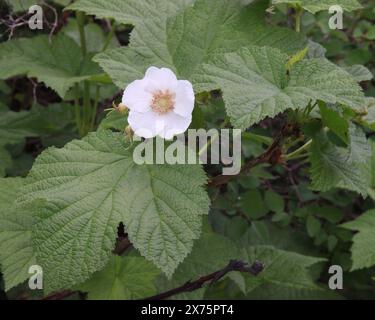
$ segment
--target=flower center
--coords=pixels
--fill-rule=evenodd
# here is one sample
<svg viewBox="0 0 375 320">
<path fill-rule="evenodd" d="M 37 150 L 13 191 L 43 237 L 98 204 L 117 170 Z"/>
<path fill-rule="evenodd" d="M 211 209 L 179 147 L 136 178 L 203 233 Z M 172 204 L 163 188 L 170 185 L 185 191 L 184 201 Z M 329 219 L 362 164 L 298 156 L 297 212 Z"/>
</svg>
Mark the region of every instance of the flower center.
<svg viewBox="0 0 375 320">
<path fill-rule="evenodd" d="M 175 95 L 168 90 L 163 91 L 159 90 L 158 91 L 154 93 L 152 102 L 151 107 L 152 108 L 154 112 L 161 114 L 165 114 L 173 110 L 175 101 L 174 102 Z"/>
</svg>

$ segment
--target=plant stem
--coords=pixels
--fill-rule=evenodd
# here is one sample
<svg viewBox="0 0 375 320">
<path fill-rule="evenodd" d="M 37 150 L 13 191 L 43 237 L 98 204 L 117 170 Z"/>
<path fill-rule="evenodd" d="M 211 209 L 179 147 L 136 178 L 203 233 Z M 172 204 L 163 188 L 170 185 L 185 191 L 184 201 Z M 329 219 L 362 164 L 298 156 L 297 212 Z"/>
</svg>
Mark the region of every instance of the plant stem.
<svg viewBox="0 0 375 320">
<path fill-rule="evenodd" d="M 90 93 L 90 85 L 88 81 L 84 81 L 83 103 L 83 110 L 84 116 L 83 114 L 84 122 L 84 130 L 83 135 L 87 134 L 90 129 L 91 119 L 91 112 Z"/>
<path fill-rule="evenodd" d="M 202 276 L 194 281 L 189 281 L 179 287 L 175 288 L 159 294 L 143 299 L 146 300 L 161 300 L 169 298 L 175 295 L 180 293 L 189 292 L 202 288 L 206 283 L 211 284 L 215 283 L 221 279 L 227 274 L 234 271 L 241 272 L 245 274 L 256 276 L 263 271 L 264 267 L 265 267 L 263 263 L 259 261 L 255 261 L 252 265 L 250 265 L 239 260 L 231 260 L 226 267 L 210 274 Z"/>
<path fill-rule="evenodd" d="M 295 20 L 295 30 L 296 32 L 300 32 L 301 28 L 301 18 L 303 11 L 303 9 L 299 7 L 297 9 L 296 7 Z"/>
<path fill-rule="evenodd" d="M 84 81 L 83 98 L 83 109 L 82 122 L 81 129 L 82 127 L 81 136 L 86 135 L 90 129 L 91 121 L 91 113 L 90 90 L 90 84 L 88 81 Z M 84 61 L 87 57 L 87 51 L 85 31 L 84 27 L 85 19 L 85 15 L 81 12 L 77 12 L 76 16 L 77 18 L 77 22 L 79 31 L 81 48 L 83 59 Z"/>
<path fill-rule="evenodd" d="M 81 107 L 79 103 L 79 88 L 78 84 L 75 84 L 74 89 L 74 101 L 76 126 L 77 126 L 78 132 L 81 137 L 82 134 L 81 111 Z"/>
<path fill-rule="evenodd" d="M 87 53 L 86 39 L 84 25 L 85 16 L 84 13 L 80 12 L 77 12 L 76 14 L 77 22 L 80 38 L 81 49 L 83 57 L 85 57 Z"/>
<path fill-rule="evenodd" d="M 111 42 L 114 34 L 115 32 L 115 22 L 113 22 L 110 26 L 110 31 L 105 41 L 104 45 L 102 49 L 102 51 L 105 51 L 107 49 Z"/>
<path fill-rule="evenodd" d="M 94 104 L 94 108 L 93 106 L 91 117 L 91 121 L 90 130 L 92 130 L 94 129 L 96 116 L 98 106 L 100 90 L 100 88 L 97 84 L 96 89 L 96 94 Z"/>
<path fill-rule="evenodd" d="M 306 118 L 311 112 L 318 104 L 318 102 L 316 102 L 312 105 L 311 106 L 311 101 L 308 106 L 305 108 L 304 113 L 303 113 Z"/>
<path fill-rule="evenodd" d="M 294 151 L 290 153 L 285 156 L 285 160 L 290 160 L 296 157 L 297 156 L 301 155 L 301 153 L 309 148 L 312 142 L 312 139 L 311 139 L 308 141 L 302 146 Z"/>
</svg>

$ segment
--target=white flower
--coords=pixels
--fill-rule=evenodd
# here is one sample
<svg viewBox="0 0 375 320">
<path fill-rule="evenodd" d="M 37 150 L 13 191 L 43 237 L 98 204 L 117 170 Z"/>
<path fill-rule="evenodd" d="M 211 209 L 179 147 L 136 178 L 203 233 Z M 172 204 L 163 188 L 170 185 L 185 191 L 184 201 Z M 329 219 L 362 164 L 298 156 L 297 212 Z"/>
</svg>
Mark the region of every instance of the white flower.
<svg viewBox="0 0 375 320">
<path fill-rule="evenodd" d="M 128 85 L 123 94 L 122 103 L 128 107 L 129 111 L 128 122 L 136 135 L 141 137 L 148 138 L 159 136 L 165 139 L 172 139 L 174 135 L 185 132 L 189 126 L 192 120 L 192 112 L 194 108 L 195 97 L 192 85 L 189 81 L 177 79 L 175 74 L 169 68 L 162 68 L 150 67 L 146 72 L 145 77 L 141 80 L 137 80 Z"/>
</svg>

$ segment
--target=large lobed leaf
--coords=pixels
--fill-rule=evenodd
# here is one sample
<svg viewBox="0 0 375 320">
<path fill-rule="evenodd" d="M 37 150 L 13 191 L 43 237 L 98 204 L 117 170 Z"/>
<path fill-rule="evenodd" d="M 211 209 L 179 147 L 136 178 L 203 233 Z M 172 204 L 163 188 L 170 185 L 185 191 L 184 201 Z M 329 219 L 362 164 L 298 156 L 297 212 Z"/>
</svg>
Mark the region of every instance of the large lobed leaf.
<svg viewBox="0 0 375 320">
<path fill-rule="evenodd" d="M 119 87 L 123 88 L 132 81 L 143 77 L 145 71 L 151 65 L 171 68 L 181 77 L 188 79 L 202 62 L 209 60 L 210 56 L 218 50 L 223 51 L 233 51 L 244 45 L 254 44 L 275 46 L 288 52 L 292 52 L 302 46 L 304 41 L 303 37 L 292 31 L 282 28 L 273 27 L 264 23 L 264 15 L 267 5 L 267 1 L 257 1 L 246 7 L 241 0 L 199 0 L 192 6 L 193 1 L 180 0 L 176 1 L 165 0 L 161 1 L 147 1 L 143 2 L 128 0 L 119 3 L 115 0 L 106 1 L 92 0 L 82 0 L 70 5 L 70 9 L 79 10 L 102 17 L 112 17 L 123 23 L 132 23 L 135 27 L 132 33 L 129 47 L 125 47 L 107 51 L 96 56 L 95 59 L 110 76 Z"/>
<path fill-rule="evenodd" d="M 193 245 L 193 240 L 200 236 L 202 216 L 208 212 L 209 200 L 203 188 L 206 178 L 203 169 L 198 165 L 137 165 L 133 162 L 132 151 L 122 134 L 102 131 L 92 134 L 80 141 L 73 141 L 61 149 L 50 148 L 38 158 L 31 172 L 28 184 L 23 189 L 18 203 L 25 205 L 35 199 L 46 199 L 46 205 L 37 214 L 38 221 L 33 230 L 34 243 L 37 252 L 38 262 L 44 267 L 47 291 L 70 286 L 85 280 L 94 272 L 102 269 L 106 264 L 114 246 L 119 222 L 123 221 L 130 240 L 143 256 L 150 260 L 170 276 L 191 250 Z"/>
<path fill-rule="evenodd" d="M 0 147 L 10 144 L 16 144 L 22 142 L 25 137 L 33 137 L 38 136 L 41 130 L 38 126 L 38 120 L 40 120 L 40 113 L 32 111 L 31 112 L 25 111 L 15 112 L 10 110 L 6 107 L 0 107 Z"/>
<path fill-rule="evenodd" d="M 369 69 L 362 65 L 353 65 L 351 66 L 343 68 L 357 81 L 360 82 L 364 81 L 368 81 L 372 79 L 373 77 L 373 75 Z"/>
<path fill-rule="evenodd" d="M 367 195 L 367 188 L 369 187 L 371 180 L 370 159 L 371 155 L 371 148 L 367 141 L 366 136 L 362 129 L 352 124 L 349 128 L 349 144 L 347 148 L 339 147 L 335 145 L 330 141 L 325 133 L 321 132 L 313 139 L 310 156 L 311 166 L 311 177 L 312 181 L 311 185 L 314 190 L 323 191 L 327 191 L 335 187 L 355 191 L 365 196 Z"/>
<path fill-rule="evenodd" d="M 179 266 L 171 279 L 163 278 L 159 279 L 158 284 L 158 288 L 160 292 L 166 291 L 182 285 L 190 280 L 194 280 L 199 277 L 216 271 L 224 268 L 228 264 L 231 259 L 240 259 L 241 255 L 238 249 L 231 240 L 210 230 L 204 230 L 200 239 L 195 242 L 192 252 L 187 257 Z M 174 299 L 203 299 L 207 286 L 193 292 L 186 292 L 175 296 Z"/>
<path fill-rule="evenodd" d="M 94 58 L 120 88 L 123 88 L 133 80 L 142 78 L 147 68 L 152 65 L 167 67 L 174 69 L 173 62 L 167 44 L 167 19 L 186 7 L 192 4 L 195 0 L 183 0 L 171 1 L 167 0 L 157 1 L 149 0 L 140 2 L 135 0 L 124 0 L 120 6 L 121 18 L 117 17 L 115 12 L 119 12 L 117 8 L 109 12 L 105 9 L 107 16 L 114 17 L 120 22 L 132 23 L 135 27 L 131 35 L 129 47 L 124 47 L 107 51 L 98 55 Z M 78 2 L 70 7 L 74 9 L 78 8 L 90 13 L 91 4 L 91 0 L 85 0 L 85 3 Z M 95 0 L 95 6 L 102 8 L 111 8 L 110 3 L 116 5 L 118 1 L 114 0 L 106 1 L 99 1 Z M 127 17 L 127 13 L 132 13 L 131 17 Z"/>
<path fill-rule="evenodd" d="M 155 278 L 156 279 L 160 272 L 154 265 L 143 258 L 138 256 L 125 256 L 127 257 L 112 256 L 104 269 L 96 273 L 87 281 L 77 287 L 78 290 L 88 293 L 88 299 L 93 300 L 120 300 L 139 299 L 156 294 Z"/>
<path fill-rule="evenodd" d="M 50 104 L 48 108 L 38 106 L 34 106 L 31 110 L 16 112 L 10 110 L 5 106 L 0 105 L 0 177 L 5 176 L 6 172 L 12 165 L 12 157 L 7 147 L 10 146 L 23 143 L 26 138 L 36 137 L 41 136 L 46 137 L 59 134 L 67 126 L 72 123 L 72 109 L 71 105 L 65 104 Z"/>
<path fill-rule="evenodd" d="M 45 0 L 5 0 L 5 2 L 9 5 L 12 12 L 17 13 L 25 11 L 28 11 L 30 7 L 37 4 L 38 5 L 43 5 L 44 1 Z M 64 6 L 68 5 L 71 1 L 72 0 L 49 0 L 51 1 L 62 6 Z"/>
<path fill-rule="evenodd" d="M 132 33 L 129 46 L 107 51 L 98 55 L 94 58 L 119 87 L 123 88 L 132 81 L 142 78 L 146 69 L 151 65 L 172 68 L 180 78 L 184 78 L 194 82 L 196 92 L 222 88 L 228 113 L 236 127 L 245 128 L 269 116 L 271 117 L 289 108 L 294 109 L 304 107 L 312 100 L 320 99 L 332 103 L 344 104 L 354 108 L 361 108 L 363 104 L 363 95 L 358 85 L 345 71 L 322 58 L 301 61 L 292 68 L 289 79 L 285 65 L 288 58 L 286 53 L 292 54 L 303 47 L 305 41 L 302 36 L 290 30 L 276 27 L 265 23 L 264 15 L 269 1 L 257 0 L 246 6 L 242 0 L 197 0 L 192 7 L 193 1 L 172 1 L 164 0 L 159 3 L 147 1 L 141 4 L 132 0 L 127 0 L 120 3 L 115 0 L 82 0 L 70 5 L 70 9 L 79 10 L 102 17 L 112 17 L 123 23 L 132 23 L 135 27 Z M 238 49 L 248 45 L 255 46 L 268 46 L 272 48 L 262 48 Z"/>
<path fill-rule="evenodd" d="M 167 28 L 167 42 L 169 51 L 172 57 L 173 63 L 180 76 L 186 78 L 190 77 L 201 63 L 206 62 L 218 51 L 223 52 L 232 52 L 242 47 L 252 45 L 266 45 L 274 47 L 289 53 L 292 53 L 300 48 L 303 43 L 303 38 L 298 34 L 285 28 L 274 27 L 270 24 L 266 24 L 264 20 L 266 5 L 266 1 L 256 1 L 250 5 L 245 6 L 242 0 L 200 0 L 195 3 L 194 7 L 186 9 L 175 17 L 171 17 L 168 21 Z"/>
<path fill-rule="evenodd" d="M 362 8 L 361 4 L 356 0 L 273 0 L 272 3 L 275 4 L 279 4 L 286 3 L 292 5 L 297 5 L 301 7 L 314 14 L 319 11 L 328 10 L 332 6 L 341 6 L 344 10 L 349 11 L 357 10 Z"/>
<path fill-rule="evenodd" d="M 351 230 L 358 231 L 353 238 L 353 244 L 351 248 L 352 257 L 353 263 L 351 270 L 356 270 L 365 268 L 369 268 L 375 265 L 375 209 L 366 212 L 361 215 L 354 220 L 350 222 L 343 224 L 342 227 L 346 228 Z"/>
<path fill-rule="evenodd" d="M 29 275 L 28 273 L 29 267 L 36 264 L 36 259 L 31 240 L 31 230 L 34 223 L 34 219 L 33 215 L 39 208 L 42 202 L 38 201 L 33 201 L 28 207 L 13 207 L 13 202 L 24 183 L 24 179 L 20 178 L 8 178 L 4 179 L 0 179 L 0 260 L 1 270 L 3 274 L 5 285 L 5 291 L 21 283 L 27 279 Z"/>
<path fill-rule="evenodd" d="M 56 91 L 62 98 L 75 83 L 89 79 L 93 75 L 99 73 L 98 66 L 89 59 L 82 59 L 81 50 L 74 40 L 64 35 L 60 34 L 52 38 L 52 43 L 49 42 L 49 37 L 46 35 L 37 36 L 32 38 L 24 38 L 14 39 L 0 44 L 0 79 L 6 79 L 18 75 L 26 75 L 29 77 L 34 77 Z"/>
<path fill-rule="evenodd" d="M 6 147 L 8 145 L 20 143 L 24 140 L 25 137 L 33 137 L 38 135 L 38 132 L 36 124 L 39 117 L 33 112 L 28 112 L 24 111 L 20 112 L 14 112 L 9 110 L 6 106 L 0 105 L 0 177 L 4 177 L 6 174 L 6 170 L 11 166 L 12 162 L 12 158 L 10 153 Z"/>
<path fill-rule="evenodd" d="M 12 12 L 16 13 L 24 11 L 28 11 L 31 6 L 36 4 L 40 5 L 42 1 L 40 0 L 5 0 L 6 3 L 10 8 Z"/>
<path fill-rule="evenodd" d="M 366 111 L 365 115 L 362 118 L 362 124 L 366 126 L 372 130 L 375 130 L 375 98 L 373 97 L 365 97 L 365 101 Z"/>
<path fill-rule="evenodd" d="M 307 256 L 274 248 L 270 246 L 253 246 L 243 249 L 243 256 L 246 261 L 253 261 L 257 260 L 262 262 L 265 266 L 264 270 L 256 277 L 249 277 L 245 278 L 242 274 L 234 274 L 230 276 L 240 287 L 243 291 L 247 294 L 257 289 L 266 288 L 274 290 L 287 289 L 291 291 L 296 290 L 296 291 L 303 290 L 323 291 L 314 281 L 310 271 L 310 267 L 317 263 L 325 261 L 325 259 Z"/>
<path fill-rule="evenodd" d="M 272 117 L 288 109 L 294 109 L 306 107 L 309 102 L 313 103 L 317 100 L 323 100 L 327 102 L 343 104 L 358 109 L 363 107 L 363 93 L 354 79 L 350 78 L 346 72 L 323 58 L 318 58 L 300 61 L 293 66 L 288 75 L 286 68 L 287 55 L 275 48 L 254 46 L 247 48 L 243 48 L 234 53 L 219 54 L 208 64 L 203 64 L 194 77 L 196 91 L 219 89 L 223 90 L 223 97 L 226 103 L 226 108 L 234 126 L 242 128 L 246 128 L 268 116 Z"/>
<path fill-rule="evenodd" d="M 6 170 L 10 167 L 12 163 L 12 159 L 11 155 L 7 149 L 4 148 L 6 147 L 0 146 L 0 177 L 4 177 L 6 174 Z"/>
<path fill-rule="evenodd" d="M 136 26 L 143 24 L 145 19 L 151 20 L 154 19 L 163 19 L 163 18 L 174 14 L 181 9 L 194 3 L 195 0 L 161 0 L 157 1 L 151 0 L 145 0 L 141 1 L 135 0 L 79 0 L 68 6 L 65 10 L 72 10 L 84 12 L 87 14 L 94 15 L 98 18 L 111 18 L 120 23 L 127 24 L 132 24 Z"/>
</svg>

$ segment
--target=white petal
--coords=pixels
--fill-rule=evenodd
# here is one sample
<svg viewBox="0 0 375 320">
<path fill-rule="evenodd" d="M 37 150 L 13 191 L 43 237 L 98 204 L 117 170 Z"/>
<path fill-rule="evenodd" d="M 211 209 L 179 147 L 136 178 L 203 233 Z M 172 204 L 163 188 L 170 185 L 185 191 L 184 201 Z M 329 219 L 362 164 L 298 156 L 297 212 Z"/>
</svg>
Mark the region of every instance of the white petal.
<svg viewBox="0 0 375 320">
<path fill-rule="evenodd" d="M 149 80 L 148 88 L 146 88 L 150 91 L 159 90 L 173 90 L 177 84 L 177 78 L 173 71 L 167 68 L 162 68 L 160 69 L 155 67 L 151 67 L 146 71 L 145 78 L 145 79 Z"/>
<path fill-rule="evenodd" d="M 195 97 L 192 84 L 189 81 L 185 80 L 179 80 L 177 85 L 175 89 L 175 101 L 174 112 L 179 115 L 185 117 L 191 115 L 194 108 Z"/>
<path fill-rule="evenodd" d="M 159 115 L 151 111 L 145 113 L 141 113 L 132 111 L 129 111 L 128 122 L 131 127 L 136 135 L 140 137 L 147 138 L 152 138 L 156 136 L 159 132 L 163 131 L 165 126 L 165 122 L 161 119 Z"/>
<path fill-rule="evenodd" d="M 122 103 L 126 105 L 130 110 L 143 113 L 151 110 L 152 94 L 146 90 L 147 85 L 148 81 L 144 79 L 140 80 L 137 80 L 129 84 L 126 88 L 123 95 L 122 99 Z"/>
<path fill-rule="evenodd" d="M 173 138 L 173 136 L 183 133 L 187 130 L 192 120 L 192 119 L 191 115 L 187 117 L 182 117 L 172 112 L 167 114 L 159 117 L 164 119 L 163 120 L 165 124 L 163 130 L 157 134 L 161 137 L 168 140 Z"/>
</svg>

